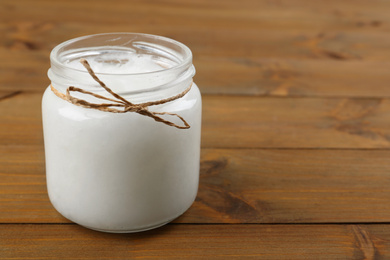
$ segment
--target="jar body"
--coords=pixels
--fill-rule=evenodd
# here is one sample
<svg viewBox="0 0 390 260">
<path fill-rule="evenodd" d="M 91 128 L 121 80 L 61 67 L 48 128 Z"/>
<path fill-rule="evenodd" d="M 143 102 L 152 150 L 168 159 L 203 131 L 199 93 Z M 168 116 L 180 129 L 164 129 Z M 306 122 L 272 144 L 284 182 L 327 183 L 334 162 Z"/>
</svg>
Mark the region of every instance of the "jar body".
<svg viewBox="0 0 390 260">
<path fill-rule="evenodd" d="M 191 90 L 182 97 L 166 103 L 148 107 L 149 111 L 180 115 L 190 125 L 190 129 L 181 129 L 156 121 L 151 117 L 134 112 L 116 113 L 78 106 L 59 97 L 50 87 L 46 89 L 42 101 L 42 114 L 44 135 L 47 185 L 50 201 L 59 213 L 71 221 L 92 229 L 108 232 L 135 232 L 155 228 L 171 221 L 186 211 L 194 201 L 197 193 L 199 177 L 201 121 L 201 112 L 202 104 L 199 89 L 192 80 L 195 71 L 192 65 L 192 55 L 188 48 L 178 42 L 162 37 L 148 35 L 126 34 L 104 34 L 78 38 L 59 45 L 51 53 L 51 67 L 49 74 L 52 84 L 59 92 L 65 93 L 67 86 L 81 86 L 102 96 L 113 98 L 99 86 L 83 68 L 77 67 L 74 63 L 84 56 L 95 63 L 90 67 L 99 69 L 99 77 L 118 94 L 125 99 L 136 104 L 165 99 L 181 93 L 191 84 Z M 96 103 L 108 103 L 89 96 L 85 100 Z M 164 114 L 160 116 L 169 120 L 176 117 Z M 127 73 L 129 69 L 134 71 Z M 177 124 L 183 123 L 177 120 Z"/>
<path fill-rule="evenodd" d="M 53 206 L 65 217 L 74 222 L 92 229 L 110 232 L 134 232 L 148 229 L 162 225 L 176 218 L 188 209 L 196 198 L 199 176 L 200 132 L 201 118 L 201 100 L 199 91 L 194 83 L 190 92 L 180 99 L 172 102 L 172 104 L 160 105 L 156 111 L 173 111 L 184 117 L 191 126 L 190 129 L 182 130 L 159 123 L 150 118 L 134 113 L 115 114 L 78 107 L 63 100 L 54 95 L 49 88 L 45 92 L 42 103 L 48 193 Z"/>
</svg>

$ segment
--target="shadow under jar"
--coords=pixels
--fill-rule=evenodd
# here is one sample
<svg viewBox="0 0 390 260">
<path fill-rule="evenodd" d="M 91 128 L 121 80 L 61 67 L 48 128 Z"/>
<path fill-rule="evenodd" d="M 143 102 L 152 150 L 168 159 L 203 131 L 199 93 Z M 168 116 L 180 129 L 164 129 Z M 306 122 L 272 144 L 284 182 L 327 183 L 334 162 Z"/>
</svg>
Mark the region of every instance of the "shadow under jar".
<svg viewBox="0 0 390 260">
<path fill-rule="evenodd" d="M 51 67 L 48 72 L 51 84 L 59 93 L 65 93 L 68 86 L 74 86 L 111 99 L 116 99 L 98 84 L 81 64 L 80 59 L 87 60 L 97 77 L 113 91 L 134 104 L 165 99 L 180 94 L 192 85 L 191 90 L 182 97 L 167 103 L 147 107 L 152 112 L 167 112 L 179 115 L 190 125 L 190 129 L 180 129 L 155 120 L 151 117 L 134 112 L 114 113 L 78 106 L 60 98 L 49 86 L 43 95 L 42 106 L 47 182 L 48 192 L 51 202 L 58 212 L 71 221 L 92 229 L 108 232 L 134 232 L 146 230 L 164 225 L 182 214 L 190 207 L 196 197 L 199 179 L 201 110 L 201 96 L 198 88 L 192 81 L 195 71 L 192 61 L 192 54 L 188 47 L 176 41 L 164 37 L 132 33 L 114 33 L 86 36 L 70 40 L 55 47 L 51 53 Z M 98 104 L 112 102 L 77 92 L 72 92 L 71 96 Z M 177 125 L 184 125 L 177 116 L 164 114 L 158 116 Z"/>
</svg>

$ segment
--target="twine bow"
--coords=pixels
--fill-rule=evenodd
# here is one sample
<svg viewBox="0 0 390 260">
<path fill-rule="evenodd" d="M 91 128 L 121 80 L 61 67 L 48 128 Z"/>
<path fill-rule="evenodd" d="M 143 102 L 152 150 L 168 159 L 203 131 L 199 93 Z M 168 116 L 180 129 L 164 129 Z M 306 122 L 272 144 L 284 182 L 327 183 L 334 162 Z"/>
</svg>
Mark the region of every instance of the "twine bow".
<svg viewBox="0 0 390 260">
<path fill-rule="evenodd" d="M 134 104 L 114 92 L 109 88 L 99 79 L 91 68 L 87 60 L 81 59 L 80 61 L 94 80 L 103 88 L 115 98 L 115 99 L 105 97 L 70 85 L 66 90 L 66 94 L 61 93 L 51 85 L 50 86 L 53 93 L 62 99 L 78 106 L 86 108 L 97 109 L 97 110 L 115 113 L 120 113 L 133 112 L 153 118 L 156 122 L 161 122 L 167 125 L 182 129 L 187 129 L 191 127 L 182 117 L 177 114 L 166 112 L 153 112 L 148 110 L 148 106 L 158 105 L 166 103 L 180 98 L 190 91 L 193 81 L 187 89 L 177 95 L 164 99 L 156 101 L 137 104 Z M 96 98 L 110 101 L 114 103 L 103 103 L 99 104 L 87 102 L 86 100 L 80 99 L 72 96 L 69 92 L 78 92 L 96 97 Z M 180 126 L 170 121 L 164 119 L 157 115 L 169 115 L 178 117 L 184 124 L 184 126 Z M 124 109 L 117 109 L 113 107 L 120 107 Z"/>
</svg>

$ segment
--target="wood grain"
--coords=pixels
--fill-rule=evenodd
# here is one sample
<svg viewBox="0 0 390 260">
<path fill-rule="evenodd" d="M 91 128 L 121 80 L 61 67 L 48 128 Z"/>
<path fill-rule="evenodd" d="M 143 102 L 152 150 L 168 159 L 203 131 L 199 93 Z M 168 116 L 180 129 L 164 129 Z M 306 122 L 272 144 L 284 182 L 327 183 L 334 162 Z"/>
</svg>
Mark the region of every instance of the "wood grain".
<svg viewBox="0 0 390 260">
<path fill-rule="evenodd" d="M 45 73 L 49 67 L 49 54 L 52 48 L 63 41 L 82 35 L 105 32 L 122 31 L 144 32 L 168 36 L 183 42 L 194 51 L 194 62 L 198 70 L 196 80 L 204 93 L 285 96 L 327 96 L 360 97 L 364 96 L 377 97 L 390 96 L 386 83 L 389 79 L 388 67 L 390 38 L 388 34 L 390 21 L 387 10 L 389 3 L 377 0 L 368 2 L 332 1 L 314 3 L 306 0 L 283 1 L 249 0 L 234 2 L 213 3 L 194 0 L 184 2 L 175 0 L 169 1 L 117 1 L 109 6 L 104 0 L 94 1 L 94 5 L 85 4 L 81 1 L 34 1 L 34 8 L 29 7 L 29 1 L 2 1 L 0 11 L 1 22 L 0 57 L 0 89 L 5 90 L 43 91 L 49 82 Z"/>
<path fill-rule="evenodd" d="M 333 60 L 304 60 L 280 58 L 231 58 L 224 57 L 218 58 L 201 56 L 195 58 L 194 63 L 197 70 L 195 81 L 200 88 L 203 94 L 217 94 L 270 96 L 315 97 L 376 97 L 381 98 L 390 96 L 388 85 L 390 81 L 390 75 L 388 70 L 390 63 L 383 61 L 360 61 L 346 60 L 341 62 Z"/>
<path fill-rule="evenodd" d="M 11 98 L 16 95 L 20 94 L 20 91 L 4 91 L 0 90 L 0 101 L 8 98 Z"/>
<path fill-rule="evenodd" d="M 8 239 L 0 239 L 0 259 L 157 259 L 241 259 L 245 258 L 254 259 L 386 259 L 390 257 L 390 229 L 388 225 L 287 225 L 231 225 L 227 227 L 222 225 L 209 225 L 205 226 L 191 225 L 168 225 L 156 230 L 135 234 L 111 234 L 95 232 L 76 225 L 4 225 L 0 230 L 0 236 Z"/>
<path fill-rule="evenodd" d="M 253 58 L 194 56 L 194 63 L 198 72 L 194 78 L 203 94 L 245 95 L 268 96 L 319 97 L 390 97 L 390 89 L 388 85 L 390 78 L 388 71 L 390 63 L 386 61 L 363 61 L 311 60 L 304 60 L 280 58 Z M 7 91 L 22 91 L 42 93 L 50 83 L 46 73 L 49 68 L 49 56 L 50 50 L 44 51 L 30 51 L 22 50 L 16 51 L 0 50 L 0 74 L 0 90 Z"/>
<path fill-rule="evenodd" d="M 307 31 L 281 30 L 277 28 L 266 30 L 261 30 L 254 28 L 228 29 L 228 27 L 211 32 L 202 28 L 192 28 L 169 26 L 160 29 L 154 25 L 146 27 L 137 27 L 133 28 L 127 24 L 117 25 L 111 25 L 103 24 L 99 27 L 90 23 L 79 26 L 70 23 L 52 22 L 25 22 L 17 21 L 12 27 L 1 29 L 6 34 L 0 43 L 1 49 L 14 51 L 19 50 L 28 50 L 32 51 L 41 50 L 49 51 L 59 43 L 80 36 L 98 33 L 121 31 L 140 32 L 167 36 L 189 45 L 195 56 L 220 57 L 250 57 L 300 59 L 348 60 L 358 60 L 387 61 L 390 56 L 386 51 L 390 38 L 385 32 L 376 30 L 360 32 L 327 31 L 320 28 Z M 13 32 L 15 27 L 27 27 L 25 32 Z M 35 27 L 46 31 L 34 33 Z M 58 26 L 66 27 L 57 32 Z M 205 22 L 200 27 L 209 26 Z M 59 31 L 63 33 L 58 35 Z"/>
<path fill-rule="evenodd" d="M 376 150 L 296 150 L 212 149 L 202 149 L 201 160 L 200 185 L 197 199 L 188 212 L 174 222 L 181 223 L 302 223 L 385 222 L 390 219 L 390 167 L 388 163 L 390 151 Z M 45 176 L 43 148 L 39 146 L 0 146 L 0 187 L 0 223 L 65 223 L 69 222 L 57 213 L 51 205 L 47 196 Z"/>
<path fill-rule="evenodd" d="M 346 148 L 390 148 L 390 124 L 388 117 L 390 110 L 390 100 L 379 98 L 344 99 L 336 98 L 272 98 L 229 96 L 205 96 L 203 98 L 203 114 L 202 147 L 209 148 Z M 0 101 L 0 145 L 41 145 L 43 141 L 41 121 L 41 93 L 22 93 L 13 97 Z"/>
<path fill-rule="evenodd" d="M 31 94 L 21 93 L 5 99 L 0 100 L 0 145 L 28 145 L 32 144 L 41 145 L 43 144 L 43 139 L 41 113 L 41 98 L 42 94 Z"/>
<path fill-rule="evenodd" d="M 378 0 L 239 0 L 214 1 L 204 0 L 133 0 L 96 0 L 92 3 L 76 0 L 1 0 L 0 8 L 0 259 L 300 259 L 390 259 L 390 119 L 390 74 L 388 69 L 390 65 L 390 1 Z M 162 35 L 181 41 L 192 49 L 197 73 L 195 79 L 203 94 L 203 122 L 200 183 L 198 196 L 194 204 L 184 215 L 165 227 L 140 234 L 108 234 L 92 231 L 71 223 L 56 212 L 47 199 L 40 103 L 42 92 L 50 84 L 46 74 L 50 66 L 49 55 L 53 47 L 62 42 L 83 35 L 116 31 L 138 32 Z"/>
<path fill-rule="evenodd" d="M 196 202 L 190 210 L 177 222 L 194 223 L 317 223 L 331 222 L 335 223 L 352 222 L 387 222 L 390 218 L 390 167 L 388 163 L 390 152 L 386 151 L 324 150 L 246 150 L 204 149 L 202 153 L 200 186 Z"/>
<path fill-rule="evenodd" d="M 104 0 L 96 1 L 91 5 L 78 1 L 34 1 L 34 8 L 29 8 L 29 1 L 3 1 L 2 15 L 4 36 L 1 45 L 9 49 L 52 49 L 54 41 L 64 41 L 71 37 L 101 32 L 120 31 L 143 32 L 166 35 L 192 45 L 195 54 L 203 54 L 220 56 L 283 57 L 346 59 L 365 59 L 388 60 L 387 50 L 390 39 L 386 32 L 389 27 L 389 18 L 386 11 L 390 4 L 385 1 L 362 1 L 354 8 L 350 1 L 341 2 L 336 0 L 313 4 L 309 0 L 292 2 L 286 1 L 249 0 L 237 2 L 230 1 L 215 3 L 207 1 L 151 1 L 146 2 L 142 1 L 115 1 L 115 4 L 107 5 Z"/>
<path fill-rule="evenodd" d="M 385 99 L 372 98 L 360 99 L 352 99 L 290 98 L 286 99 L 274 98 L 239 97 L 206 97 L 204 98 L 203 137 L 203 147 L 226 147 L 235 148 L 240 147 L 267 148 L 389 148 L 388 134 L 390 129 L 390 123 L 388 119 L 389 101 Z"/>
</svg>

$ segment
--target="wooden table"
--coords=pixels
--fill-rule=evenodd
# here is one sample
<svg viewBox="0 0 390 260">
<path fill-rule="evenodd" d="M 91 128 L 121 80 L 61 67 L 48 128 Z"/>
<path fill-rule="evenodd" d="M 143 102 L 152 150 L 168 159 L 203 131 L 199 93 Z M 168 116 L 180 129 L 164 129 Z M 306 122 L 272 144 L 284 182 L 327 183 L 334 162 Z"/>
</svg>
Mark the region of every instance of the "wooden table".
<svg viewBox="0 0 390 260">
<path fill-rule="evenodd" d="M 0 0 L 0 259 L 123 259 L 127 258 L 158 259 L 202 258 L 207 259 L 247 258 L 260 259 L 390 259 L 390 0 L 343 1 L 283 0 L 226 0 L 104 1 Z M 82 35 L 117 31 L 141 32 L 168 36 L 184 43 L 192 49 L 197 73 L 195 80 L 201 88 L 204 101 L 200 182 L 198 197 L 190 210 L 172 223 L 156 230 L 135 234 L 109 234 L 92 231 L 71 223 L 56 212 L 47 198 L 40 103 L 43 91 L 49 83 L 46 73 L 49 66 L 49 54 L 52 48 L 63 41 Z"/>
</svg>

